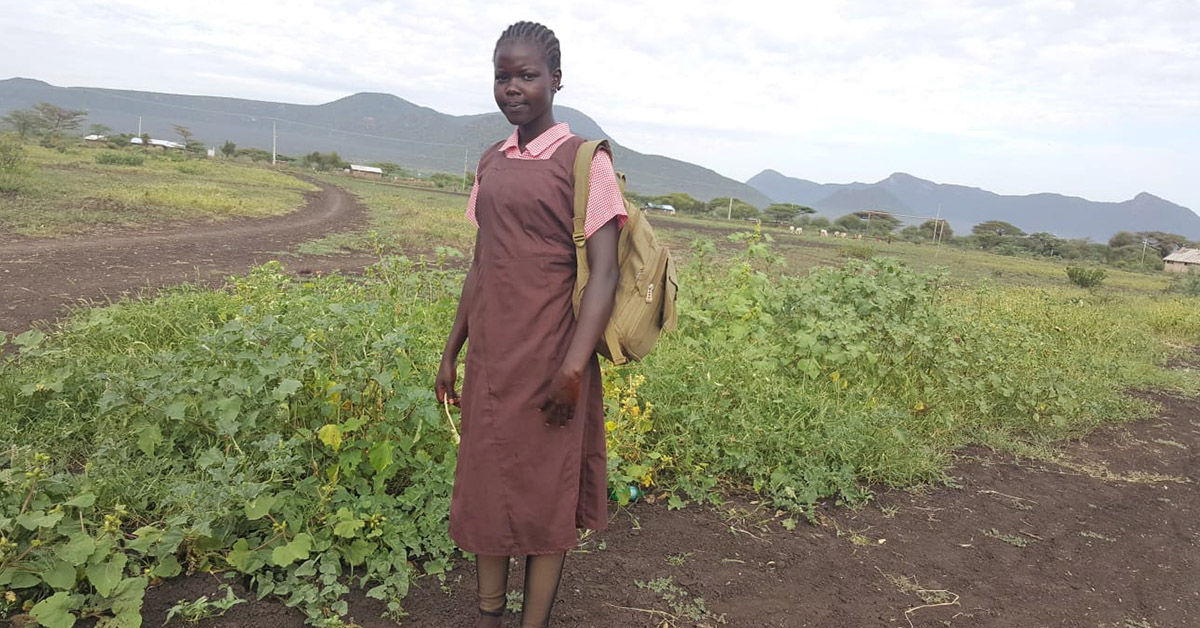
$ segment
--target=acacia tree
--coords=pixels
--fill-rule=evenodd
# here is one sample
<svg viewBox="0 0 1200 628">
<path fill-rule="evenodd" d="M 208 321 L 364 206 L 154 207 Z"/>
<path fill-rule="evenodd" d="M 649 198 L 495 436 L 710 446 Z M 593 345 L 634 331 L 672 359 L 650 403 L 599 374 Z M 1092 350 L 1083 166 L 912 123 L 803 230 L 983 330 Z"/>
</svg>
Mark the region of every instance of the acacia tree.
<svg viewBox="0 0 1200 628">
<path fill-rule="evenodd" d="M 1115 249 L 1116 248 L 1141 244 L 1140 238 L 1133 233 L 1126 231 L 1120 231 L 1113 235 L 1108 242 L 1108 246 Z"/>
<path fill-rule="evenodd" d="M 816 210 L 810 207 L 791 203 L 772 203 L 763 212 L 772 220 L 776 222 L 787 223 L 793 222 L 798 216 L 802 215 L 813 214 Z"/>
<path fill-rule="evenodd" d="M 709 201 L 707 205 L 708 210 L 715 215 L 723 217 L 729 216 L 734 219 L 742 219 L 753 218 L 759 216 L 759 212 L 758 208 L 739 199 L 728 197 L 716 197 Z"/>
<path fill-rule="evenodd" d="M 917 228 L 920 233 L 925 237 L 931 240 L 939 238 L 944 241 L 953 237 L 953 232 L 949 223 L 945 220 L 930 219 L 920 224 Z"/>
<path fill-rule="evenodd" d="M 888 235 L 903 223 L 900 219 L 887 212 L 869 210 L 867 211 L 860 211 L 853 214 L 864 222 L 862 229 L 871 234 L 878 235 Z"/>
<path fill-rule="evenodd" d="M 979 223 L 972 227 L 972 233 L 979 235 L 1012 236 L 1025 236 L 1025 232 L 1008 222 L 997 220 L 990 220 Z"/>
<path fill-rule="evenodd" d="M 228 139 L 221 147 L 221 151 L 223 155 L 227 158 L 232 158 L 236 154 L 237 148 L 235 143 Z"/>
<path fill-rule="evenodd" d="M 33 109 L 41 119 L 43 128 L 48 135 L 55 136 L 63 132 L 79 129 L 88 112 L 84 110 L 75 110 L 63 108 L 47 102 L 36 104 Z"/>
<path fill-rule="evenodd" d="M 106 136 L 112 132 L 111 127 L 101 124 L 96 123 L 89 126 L 89 133 L 93 135 Z"/>
<path fill-rule="evenodd" d="M 43 130 L 43 121 L 40 115 L 34 110 L 14 110 L 0 119 L 7 125 L 13 129 L 21 140 L 25 140 L 30 135 L 35 135 L 39 133 Z"/>
</svg>

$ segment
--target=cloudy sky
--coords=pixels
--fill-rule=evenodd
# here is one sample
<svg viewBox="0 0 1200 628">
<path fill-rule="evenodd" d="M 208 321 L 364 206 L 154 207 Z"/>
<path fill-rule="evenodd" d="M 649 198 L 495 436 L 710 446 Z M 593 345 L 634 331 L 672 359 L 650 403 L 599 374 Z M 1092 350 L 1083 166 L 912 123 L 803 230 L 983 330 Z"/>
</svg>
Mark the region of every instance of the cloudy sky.
<svg viewBox="0 0 1200 628">
<path fill-rule="evenodd" d="M 490 57 L 496 38 L 506 25 L 523 18 L 553 27 L 562 42 L 565 87 L 557 102 L 583 110 L 618 141 L 636 150 L 685 159 L 742 181 L 766 168 L 818 182 L 876 181 L 895 171 L 1012 194 L 1052 191 L 1104 201 L 1123 201 L 1144 190 L 1200 211 L 1200 0 L 977 0 L 702 2 L 691 0 L 573 2 L 258 0 L 0 0 L 0 77 L 25 76 L 58 85 L 120 88 L 318 104 L 360 91 L 382 91 L 453 115 L 492 111 Z"/>
</svg>

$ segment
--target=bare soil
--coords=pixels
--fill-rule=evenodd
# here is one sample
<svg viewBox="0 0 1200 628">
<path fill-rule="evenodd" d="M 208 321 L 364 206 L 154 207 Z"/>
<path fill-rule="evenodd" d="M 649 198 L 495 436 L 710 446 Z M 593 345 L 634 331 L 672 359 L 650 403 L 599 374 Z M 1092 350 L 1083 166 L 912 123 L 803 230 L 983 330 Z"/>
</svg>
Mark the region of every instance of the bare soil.
<svg viewBox="0 0 1200 628">
<path fill-rule="evenodd" d="M 213 223 L 167 225 L 153 230 L 117 231 L 70 239 L 0 239 L 0 331 L 11 335 L 22 332 L 39 320 L 53 321 L 73 305 L 108 302 L 125 295 L 186 282 L 214 285 L 221 284 L 226 276 L 243 272 L 255 265 L 277 259 L 295 274 L 360 269 L 371 261 L 364 255 L 331 257 L 289 255 L 298 244 L 335 232 L 355 230 L 366 225 L 366 212 L 354 197 L 341 189 L 314 181 L 322 190 L 307 194 L 304 207 L 286 215 L 257 219 L 234 219 Z"/>
<path fill-rule="evenodd" d="M 1061 444 L 1059 463 L 1038 462 L 975 448 L 960 451 L 947 486 L 880 491 L 873 503 L 860 509 L 825 506 L 812 523 L 780 514 L 749 497 L 732 498 L 722 506 L 694 506 L 672 512 L 653 496 L 626 509 L 612 508 L 610 529 L 587 536 L 569 557 L 552 624 L 567 627 L 936 627 L 1025 628 L 1030 627 L 1171 628 L 1200 625 L 1200 400 L 1144 393 L 1163 408 L 1157 418 L 1099 431 L 1087 439 Z M 0 244 L 0 330 L 17 332 L 80 301 L 101 301 L 137 290 L 186 281 L 214 283 L 325 233 L 353 229 L 365 223 L 365 213 L 348 193 L 324 185 L 299 212 L 286 216 L 62 241 L 30 240 Z M 207 628 L 303 627 L 302 615 L 272 599 L 255 601 L 239 580 L 211 574 L 191 574 L 153 587 L 146 596 L 145 626 L 162 626 L 169 608 L 180 600 L 220 595 L 218 586 L 229 581 L 247 602 L 197 625 Z M 430 576 L 418 581 L 404 602 L 406 627 L 472 627 L 475 580 L 470 562 L 460 561 L 444 581 Z M 380 604 L 355 591 L 350 597 L 353 620 L 365 628 L 394 627 Z M 284 258 L 293 272 L 361 268 L 366 258 Z M 517 589 L 523 577 L 516 562 L 509 582 Z"/>
</svg>

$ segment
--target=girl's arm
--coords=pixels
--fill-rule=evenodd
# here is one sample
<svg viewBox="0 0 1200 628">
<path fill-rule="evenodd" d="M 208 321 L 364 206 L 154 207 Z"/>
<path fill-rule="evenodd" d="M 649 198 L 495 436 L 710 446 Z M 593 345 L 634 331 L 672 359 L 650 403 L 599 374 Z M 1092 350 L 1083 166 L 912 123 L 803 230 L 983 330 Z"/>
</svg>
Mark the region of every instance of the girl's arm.
<svg viewBox="0 0 1200 628">
<path fill-rule="evenodd" d="M 435 384 L 435 393 L 439 402 L 444 402 L 448 399 L 450 403 L 459 404 L 459 398 L 455 388 L 455 383 L 457 372 L 457 358 L 468 337 L 469 332 L 467 318 L 467 314 L 474 289 L 475 267 L 473 263 L 464 281 L 459 303 L 455 318 L 442 358 Z"/>
<path fill-rule="evenodd" d="M 589 271 L 589 277 L 581 301 L 575 331 L 560 370 L 551 384 L 547 398 L 543 401 L 541 408 L 549 424 L 562 426 L 571 418 L 579 393 L 582 374 L 593 354 L 611 316 L 618 279 L 617 248 L 619 236 L 618 219 L 614 218 L 590 236 L 587 242 L 586 249 Z"/>
</svg>

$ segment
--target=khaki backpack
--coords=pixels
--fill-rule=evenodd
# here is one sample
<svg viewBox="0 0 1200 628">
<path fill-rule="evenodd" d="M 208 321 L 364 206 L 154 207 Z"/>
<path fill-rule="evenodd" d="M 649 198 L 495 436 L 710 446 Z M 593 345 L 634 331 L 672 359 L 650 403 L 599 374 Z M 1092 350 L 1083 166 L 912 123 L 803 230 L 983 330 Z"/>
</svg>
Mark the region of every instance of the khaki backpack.
<svg viewBox="0 0 1200 628">
<path fill-rule="evenodd" d="M 612 314 L 603 335 L 598 342 L 597 351 L 617 365 L 643 359 L 650 351 L 662 332 L 674 330 L 676 325 L 675 305 L 678 285 L 675 268 L 668 249 L 657 242 L 652 229 L 639 207 L 625 199 L 628 218 L 620 233 L 618 244 L 619 279 Z M 611 151 L 606 140 L 586 141 L 578 150 L 574 165 L 574 226 L 573 239 L 577 248 L 577 281 L 573 295 L 574 312 L 578 315 L 581 298 L 589 277 L 586 250 L 585 226 L 591 161 L 599 148 Z M 617 173 L 622 196 L 625 188 L 624 174 Z"/>
</svg>

